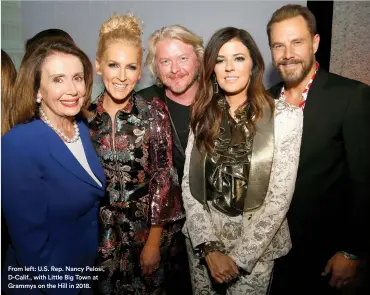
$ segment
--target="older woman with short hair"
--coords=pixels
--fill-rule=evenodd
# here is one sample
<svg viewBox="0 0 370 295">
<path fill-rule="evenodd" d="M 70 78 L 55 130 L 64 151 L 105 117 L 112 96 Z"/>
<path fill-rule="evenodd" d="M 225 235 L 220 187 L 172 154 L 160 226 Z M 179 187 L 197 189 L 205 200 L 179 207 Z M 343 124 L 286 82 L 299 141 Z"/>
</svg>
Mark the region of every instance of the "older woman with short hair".
<svg viewBox="0 0 370 295">
<path fill-rule="evenodd" d="M 11 241 L 6 258 L 3 274 L 3 288 L 6 294 L 92 294 L 91 269 L 97 257 L 98 249 L 98 210 L 101 198 L 104 194 L 105 176 L 91 142 L 84 115 L 89 105 L 93 78 L 92 66 L 87 56 L 76 46 L 70 42 L 55 38 L 43 42 L 23 61 L 15 85 L 15 104 L 11 111 L 14 127 L 2 139 L 2 205 L 10 236 Z M 80 280 L 78 275 L 84 276 L 85 280 Z"/>
</svg>

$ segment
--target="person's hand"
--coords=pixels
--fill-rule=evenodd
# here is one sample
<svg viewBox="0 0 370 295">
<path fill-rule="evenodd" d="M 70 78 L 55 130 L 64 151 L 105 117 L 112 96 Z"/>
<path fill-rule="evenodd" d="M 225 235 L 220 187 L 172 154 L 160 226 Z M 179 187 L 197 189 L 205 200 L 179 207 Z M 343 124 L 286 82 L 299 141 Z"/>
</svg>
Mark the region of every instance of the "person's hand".
<svg viewBox="0 0 370 295">
<path fill-rule="evenodd" d="M 142 271 L 142 275 L 149 275 L 153 273 L 154 271 L 158 269 L 160 261 L 160 249 L 159 245 L 154 244 L 146 243 L 141 253 L 140 258 L 140 263 Z"/>
<path fill-rule="evenodd" d="M 227 283 L 238 277 L 239 273 L 238 268 L 234 261 L 228 256 L 218 251 L 214 251 L 209 253 L 205 258 L 207 264 L 210 271 L 211 275 L 215 280 L 216 282 L 221 283 Z"/>
<path fill-rule="evenodd" d="M 352 260 L 344 257 L 344 255 L 338 252 L 333 256 L 332 256 L 328 262 L 322 275 L 325 276 L 331 273 L 331 278 L 329 284 L 333 287 L 340 288 L 346 285 L 351 282 L 354 277 L 356 273 L 357 268 L 359 264 L 359 260 Z"/>
</svg>

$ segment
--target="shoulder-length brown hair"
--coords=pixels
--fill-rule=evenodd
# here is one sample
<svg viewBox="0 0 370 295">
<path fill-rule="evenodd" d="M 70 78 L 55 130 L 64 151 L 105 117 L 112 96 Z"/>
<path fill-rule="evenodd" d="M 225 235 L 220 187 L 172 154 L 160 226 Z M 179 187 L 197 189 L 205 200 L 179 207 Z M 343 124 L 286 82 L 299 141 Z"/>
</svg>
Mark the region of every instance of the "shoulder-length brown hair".
<svg viewBox="0 0 370 295">
<path fill-rule="evenodd" d="M 63 38 L 57 37 L 55 38 L 49 38 L 36 47 L 34 51 L 22 61 L 15 85 L 14 98 L 15 101 L 14 106 L 11 111 L 11 127 L 20 123 L 25 123 L 31 120 L 38 115 L 38 107 L 36 103 L 36 96 L 40 87 L 41 73 L 41 68 L 43 63 L 48 56 L 59 53 L 72 55 L 78 57 L 83 65 L 86 90 L 85 100 L 80 113 L 85 116 L 89 116 L 88 108 L 90 104 L 93 81 L 93 67 L 87 55 L 78 47 L 72 42 Z"/>
<path fill-rule="evenodd" d="M 215 140 L 218 136 L 221 119 L 221 110 L 218 104 L 218 100 L 224 96 L 221 88 L 216 94 L 213 87 L 215 82 L 214 70 L 220 48 L 227 42 L 234 39 L 242 42 L 248 48 L 253 64 L 252 73 L 247 93 L 247 102 L 239 108 L 245 107 L 248 103 L 248 108 L 246 125 L 253 136 L 256 131 L 255 122 L 263 117 L 263 107 L 269 107 L 272 111 L 274 107 L 273 99 L 268 94 L 263 85 L 264 63 L 262 56 L 255 42 L 249 33 L 245 30 L 232 27 L 227 27 L 219 30 L 212 36 L 205 49 L 203 61 L 203 68 L 201 68 L 199 86 L 191 111 L 191 128 L 195 136 L 195 141 L 199 149 L 205 148 L 206 152 L 212 152 Z"/>
<path fill-rule="evenodd" d="M 10 125 L 9 112 L 12 106 L 14 85 L 16 78 L 17 72 L 16 74 L 16 69 L 10 57 L 5 51 L 1 50 L 1 114 L 2 118 L 1 129 L 1 135 L 3 135 L 10 129 Z"/>
</svg>

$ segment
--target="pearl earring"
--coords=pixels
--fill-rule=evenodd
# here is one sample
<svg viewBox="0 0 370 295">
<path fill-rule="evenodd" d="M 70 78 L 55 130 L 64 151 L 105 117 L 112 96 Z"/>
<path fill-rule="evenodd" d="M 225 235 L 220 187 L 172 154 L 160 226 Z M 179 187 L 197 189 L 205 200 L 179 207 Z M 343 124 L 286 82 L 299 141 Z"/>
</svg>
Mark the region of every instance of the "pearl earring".
<svg viewBox="0 0 370 295">
<path fill-rule="evenodd" d="M 42 98 L 41 97 L 37 97 L 36 101 L 38 105 L 39 103 L 40 105 Z"/>
</svg>

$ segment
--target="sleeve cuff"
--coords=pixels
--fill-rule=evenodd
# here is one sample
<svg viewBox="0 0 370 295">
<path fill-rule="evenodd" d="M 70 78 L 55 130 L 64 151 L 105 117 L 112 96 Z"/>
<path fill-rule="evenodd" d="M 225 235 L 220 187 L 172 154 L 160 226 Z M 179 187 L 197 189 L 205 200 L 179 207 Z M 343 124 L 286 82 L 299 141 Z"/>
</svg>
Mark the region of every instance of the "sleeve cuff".
<svg viewBox="0 0 370 295">
<path fill-rule="evenodd" d="M 225 248 L 223 244 L 219 241 L 211 241 L 203 243 L 195 247 L 194 251 L 196 256 L 201 259 L 206 257 L 209 253 L 216 251 L 218 251 L 225 254 Z"/>
</svg>

